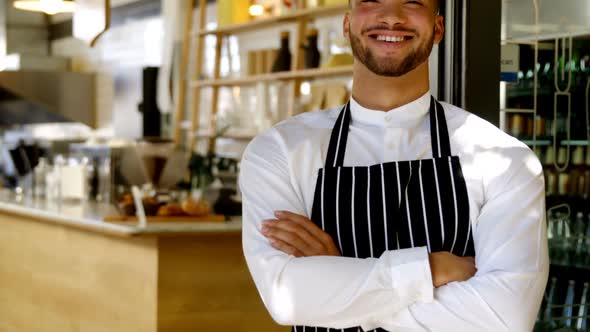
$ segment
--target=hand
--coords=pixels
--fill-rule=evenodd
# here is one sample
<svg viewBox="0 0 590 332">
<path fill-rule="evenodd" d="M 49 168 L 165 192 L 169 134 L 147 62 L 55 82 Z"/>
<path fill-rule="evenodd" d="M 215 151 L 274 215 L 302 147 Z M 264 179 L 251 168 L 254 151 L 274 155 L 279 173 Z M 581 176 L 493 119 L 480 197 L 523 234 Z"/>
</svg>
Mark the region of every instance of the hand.
<svg viewBox="0 0 590 332">
<path fill-rule="evenodd" d="M 475 266 L 475 257 L 460 257 L 448 252 L 438 252 L 429 254 L 429 259 L 434 287 L 438 288 L 451 282 L 456 282 L 465 281 L 474 276 L 477 270 Z"/>
<path fill-rule="evenodd" d="M 339 251 L 330 235 L 325 232 L 306 217 L 289 212 L 283 211 L 275 213 L 276 220 L 267 220 L 263 222 L 262 234 L 270 240 L 270 244 L 276 249 L 297 257 L 324 256 L 341 256 Z"/>
</svg>

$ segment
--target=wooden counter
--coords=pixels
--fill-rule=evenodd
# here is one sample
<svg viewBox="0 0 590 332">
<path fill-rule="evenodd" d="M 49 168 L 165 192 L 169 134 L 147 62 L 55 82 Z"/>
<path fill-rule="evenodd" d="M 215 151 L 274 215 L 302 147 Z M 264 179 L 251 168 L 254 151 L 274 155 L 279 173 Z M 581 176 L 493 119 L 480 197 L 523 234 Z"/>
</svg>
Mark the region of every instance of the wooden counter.
<svg viewBox="0 0 590 332">
<path fill-rule="evenodd" d="M 193 331 L 288 331 L 290 328 L 277 326 L 271 319 L 263 305 L 251 279 L 243 258 L 239 221 L 223 225 L 155 225 L 139 231 L 136 226 L 103 224 L 99 220 L 88 217 L 88 213 L 96 210 L 85 206 L 83 215 L 61 211 L 51 210 L 32 202 L 17 202 L 5 194 L 0 194 L 0 297 L 0 331 L 59 331 L 108 332 Z"/>
</svg>

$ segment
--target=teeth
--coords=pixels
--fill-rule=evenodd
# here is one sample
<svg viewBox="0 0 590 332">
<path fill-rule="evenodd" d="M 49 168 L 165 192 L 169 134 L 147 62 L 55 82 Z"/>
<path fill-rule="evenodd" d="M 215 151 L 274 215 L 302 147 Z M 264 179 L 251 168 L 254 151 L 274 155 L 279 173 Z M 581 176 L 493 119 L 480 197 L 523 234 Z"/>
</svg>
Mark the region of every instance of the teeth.
<svg viewBox="0 0 590 332">
<path fill-rule="evenodd" d="M 404 41 L 404 37 L 385 36 L 382 35 L 378 36 L 377 35 L 377 40 L 381 41 L 392 42 L 400 42 Z"/>
</svg>

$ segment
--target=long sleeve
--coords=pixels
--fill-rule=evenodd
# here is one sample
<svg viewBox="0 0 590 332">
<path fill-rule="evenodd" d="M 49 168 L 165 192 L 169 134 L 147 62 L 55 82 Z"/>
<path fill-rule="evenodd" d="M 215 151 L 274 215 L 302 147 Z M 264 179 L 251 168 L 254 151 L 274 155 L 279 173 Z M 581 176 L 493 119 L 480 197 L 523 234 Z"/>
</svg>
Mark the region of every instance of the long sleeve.
<svg viewBox="0 0 590 332">
<path fill-rule="evenodd" d="M 285 146 L 279 134 L 274 130 L 256 138 L 248 147 L 242 159 L 240 175 L 240 187 L 243 199 L 243 249 L 248 266 L 264 303 L 275 321 L 283 325 L 300 325 L 342 328 L 365 325 L 379 317 L 401 311 L 413 303 L 433 301 L 433 286 L 426 247 L 387 252 L 378 259 L 360 259 L 340 257 L 318 257 L 296 258 L 274 249 L 260 232 L 262 220 L 273 219 L 273 211 L 286 210 L 305 216 L 305 207 L 292 179 Z"/>
<path fill-rule="evenodd" d="M 478 270 L 476 276 L 466 282 L 452 283 L 435 290 L 435 300 L 430 303 L 416 303 L 396 314 L 386 315 L 380 320 L 374 322 L 374 326 L 379 326 L 391 331 L 494 331 L 527 332 L 532 330 L 540 305 L 548 276 L 548 256 L 545 219 L 544 186 L 541 166 L 532 152 L 521 153 L 526 147 L 513 149 L 503 156 L 505 162 L 507 156 L 511 163 L 508 170 L 487 185 L 486 200 L 480 212 L 474 231 L 474 239 L 476 246 L 476 263 Z M 496 162 L 488 167 L 494 167 L 502 162 Z"/>
</svg>

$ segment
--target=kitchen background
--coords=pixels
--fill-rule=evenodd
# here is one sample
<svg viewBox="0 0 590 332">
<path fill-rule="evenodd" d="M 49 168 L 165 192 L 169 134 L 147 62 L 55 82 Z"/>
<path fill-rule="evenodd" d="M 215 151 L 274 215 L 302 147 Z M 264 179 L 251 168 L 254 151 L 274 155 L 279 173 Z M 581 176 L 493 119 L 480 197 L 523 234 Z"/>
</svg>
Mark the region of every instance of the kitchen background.
<svg viewBox="0 0 590 332">
<path fill-rule="evenodd" d="M 201 214 L 240 218 L 240 200 L 235 181 L 242 151 L 252 137 L 281 120 L 298 113 L 342 104 L 346 100 L 351 82 L 350 49 L 342 35 L 342 17 L 347 1 L 311 1 L 299 2 L 261 0 L 250 3 L 242 0 L 196 1 L 110 0 L 111 25 L 93 47 L 73 36 L 72 14 L 47 15 L 15 9 L 11 0 L 0 0 L 0 57 L 0 177 L 2 184 L 18 195 L 40 199 L 73 199 L 84 202 L 95 200 L 114 204 L 119 212 L 129 217 L 137 213 L 130 185 L 142 186 L 143 202 L 149 219 L 162 207 L 161 216 Z M 549 233 L 552 260 L 551 277 L 537 324 L 538 331 L 586 330 L 590 247 L 590 150 L 589 146 L 590 4 L 589 0 L 502 0 L 481 2 L 460 0 L 443 2 L 442 13 L 446 19 L 447 38 L 431 55 L 431 91 L 437 98 L 457 104 L 485 118 L 531 146 L 545 166 Z M 56 169 L 80 173 L 79 182 L 65 184 Z M 146 113 L 161 133 L 146 132 Z M 199 192 L 194 202 L 187 198 L 191 190 Z M 307 45 L 297 62 L 299 44 Z M 50 151 L 42 158 L 36 149 Z M 288 48 L 291 62 L 281 53 Z M 192 22 L 187 22 L 185 13 L 192 14 Z M 320 58 L 314 54 L 316 42 Z M 199 57 L 204 65 L 198 69 Z"/>
</svg>

